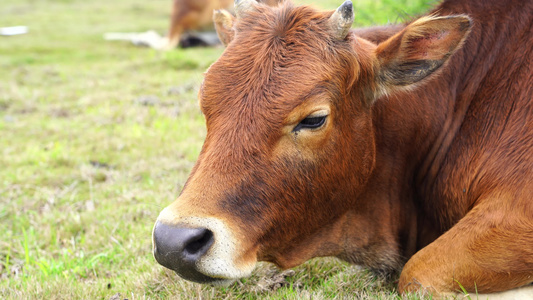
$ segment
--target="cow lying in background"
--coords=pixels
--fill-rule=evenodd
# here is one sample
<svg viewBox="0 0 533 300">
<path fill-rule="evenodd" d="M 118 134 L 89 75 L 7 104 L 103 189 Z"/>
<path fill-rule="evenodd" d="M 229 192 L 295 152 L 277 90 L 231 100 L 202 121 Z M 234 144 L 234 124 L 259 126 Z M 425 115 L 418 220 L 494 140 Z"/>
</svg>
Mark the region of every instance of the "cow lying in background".
<svg viewBox="0 0 533 300">
<path fill-rule="evenodd" d="M 161 212 L 153 230 L 154 254 L 157 261 L 186 279 L 201 283 L 226 284 L 250 274 L 257 261 L 269 261 L 288 269 L 314 257 L 333 256 L 383 272 L 401 270 L 399 292 L 422 291 L 440 295 L 457 292 L 461 287 L 470 292 L 493 293 L 532 284 L 533 278 L 533 0 L 444 0 L 433 12 L 410 23 L 378 31 L 352 31 L 353 14 L 351 1 L 347 1 L 334 12 L 319 12 L 308 7 L 293 7 L 290 3 L 274 8 L 248 0 L 236 1 L 236 18 L 221 12 L 215 16 L 218 30 L 228 48 L 206 73 L 198 98 L 208 132 L 201 153 L 179 198 Z"/>
<path fill-rule="evenodd" d="M 177 47 L 183 34 L 191 30 L 203 29 L 212 25 L 213 11 L 223 9 L 231 9 L 233 2 L 232 0 L 173 0 L 172 14 L 171 14 L 169 30 L 161 45 L 163 50 L 169 50 Z M 285 0 L 257 0 L 271 6 L 274 6 Z"/>
</svg>

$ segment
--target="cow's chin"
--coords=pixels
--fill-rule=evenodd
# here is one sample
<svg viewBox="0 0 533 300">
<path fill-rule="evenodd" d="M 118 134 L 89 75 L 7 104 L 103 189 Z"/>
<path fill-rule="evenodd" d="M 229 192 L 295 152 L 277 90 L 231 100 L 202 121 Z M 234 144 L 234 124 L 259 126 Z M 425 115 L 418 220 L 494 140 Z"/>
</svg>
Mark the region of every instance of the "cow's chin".
<svg viewBox="0 0 533 300">
<path fill-rule="evenodd" d="M 194 282 L 202 284 L 206 284 L 214 286 L 228 286 L 241 278 L 249 277 L 255 266 L 247 270 L 241 270 L 230 261 L 223 261 L 217 258 L 213 259 L 213 263 L 207 262 L 202 262 L 198 263 L 197 270 L 196 269 L 192 275 L 191 272 L 182 272 L 179 270 L 173 270 L 182 278 Z M 205 258 L 208 260 L 211 258 L 207 257 Z"/>
<path fill-rule="evenodd" d="M 204 275 L 202 279 L 187 277 L 177 271 L 175 271 L 177 275 L 178 275 L 183 279 L 193 282 L 203 284 L 205 284 L 218 287 L 226 287 L 230 285 L 236 281 L 238 279 L 232 279 L 212 278 Z"/>
</svg>

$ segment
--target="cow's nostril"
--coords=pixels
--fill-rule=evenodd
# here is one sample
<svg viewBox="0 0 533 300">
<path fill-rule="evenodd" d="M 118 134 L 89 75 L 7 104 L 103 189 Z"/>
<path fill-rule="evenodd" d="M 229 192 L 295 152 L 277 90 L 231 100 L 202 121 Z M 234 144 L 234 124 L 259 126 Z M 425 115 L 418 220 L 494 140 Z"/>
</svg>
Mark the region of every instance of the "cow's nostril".
<svg viewBox="0 0 533 300">
<path fill-rule="evenodd" d="M 205 255 L 214 242 L 214 236 L 213 232 L 205 228 L 192 228 L 176 225 L 168 225 L 163 223 L 157 222 L 153 231 L 154 253 L 155 259 L 162 265 L 177 272 L 179 275 L 189 280 L 203 283 L 213 281 L 214 279 L 201 273 L 197 269 L 197 261 Z"/>
<path fill-rule="evenodd" d="M 204 229 L 203 232 L 199 232 L 196 236 L 192 237 L 189 243 L 185 247 L 184 251 L 189 255 L 196 255 L 200 254 L 201 255 L 206 252 L 213 242 L 213 234 L 210 230 Z"/>
</svg>

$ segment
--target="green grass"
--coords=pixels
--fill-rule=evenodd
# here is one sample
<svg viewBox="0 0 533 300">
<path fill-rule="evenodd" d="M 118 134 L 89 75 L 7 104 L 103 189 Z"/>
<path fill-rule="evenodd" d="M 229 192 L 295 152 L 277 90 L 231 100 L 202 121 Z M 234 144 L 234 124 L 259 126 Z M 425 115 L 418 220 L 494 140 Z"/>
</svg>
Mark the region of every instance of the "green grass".
<svg viewBox="0 0 533 300">
<path fill-rule="evenodd" d="M 254 299 L 349 298 L 354 297 L 386 299 L 398 297 L 394 284 L 373 276 L 364 270 L 332 259 L 316 259 L 290 271 L 282 272 L 269 264 L 261 264 L 251 278 L 244 279 L 228 288 L 215 288 L 185 282 L 155 263 L 151 253 L 151 230 L 158 213 L 176 197 L 193 165 L 205 136 L 204 122 L 197 105 L 196 93 L 204 71 L 222 52 L 221 48 L 179 50 L 163 53 L 118 42 L 105 42 L 101 36 L 106 32 L 128 32 L 152 29 L 165 32 L 171 0 L 119 0 L 115 1 L 47 0 L 3 0 L 0 6 L 0 26 L 28 25 L 30 34 L 0 38 L 0 299 L 47 299 L 67 298 L 108 299 L 120 293 L 116 298 L 231 298 Z M 356 26 L 399 21 L 406 16 L 426 11 L 428 0 L 356 0 Z M 342 1 L 314 0 L 307 3 L 326 9 L 334 9 Z"/>
</svg>

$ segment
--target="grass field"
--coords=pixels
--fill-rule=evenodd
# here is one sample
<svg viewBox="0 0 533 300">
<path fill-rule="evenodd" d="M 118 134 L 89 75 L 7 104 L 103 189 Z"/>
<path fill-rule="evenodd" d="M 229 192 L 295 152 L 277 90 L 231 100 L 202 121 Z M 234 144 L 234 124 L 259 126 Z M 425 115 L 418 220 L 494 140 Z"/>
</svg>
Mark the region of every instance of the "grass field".
<svg viewBox="0 0 533 300">
<path fill-rule="evenodd" d="M 373 276 L 363 269 L 331 259 L 315 259 L 295 269 L 282 272 L 269 264 L 260 264 L 253 276 L 226 288 L 216 288 L 188 283 L 156 264 L 151 253 L 151 230 L 158 213 L 177 196 L 198 154 L 205 134 L 204 121 L 197 105 L 196 94 L 204 71 L 222 52 L 223 48 L 197 48 L 163 53 L 118 42 L 105 42 L 101 36 L 106 32 L 166 31 L 171 0 L 90 0 L 2 0 L 0 7 L 0 26 L 28 25 L 30 32 L 25 35 L 0 38 L 0 299 L 98 299 L 195 298 L 251 299 L 398 298 L 394 284 Z M 357 26 L 400 21 L 407 16 L 420 13 L 429 7 L 428 0 L 360 0 L 355 2 Z M 342 0 L 301 1 L 326 9 L 335 9 Z"/>
</svg>

